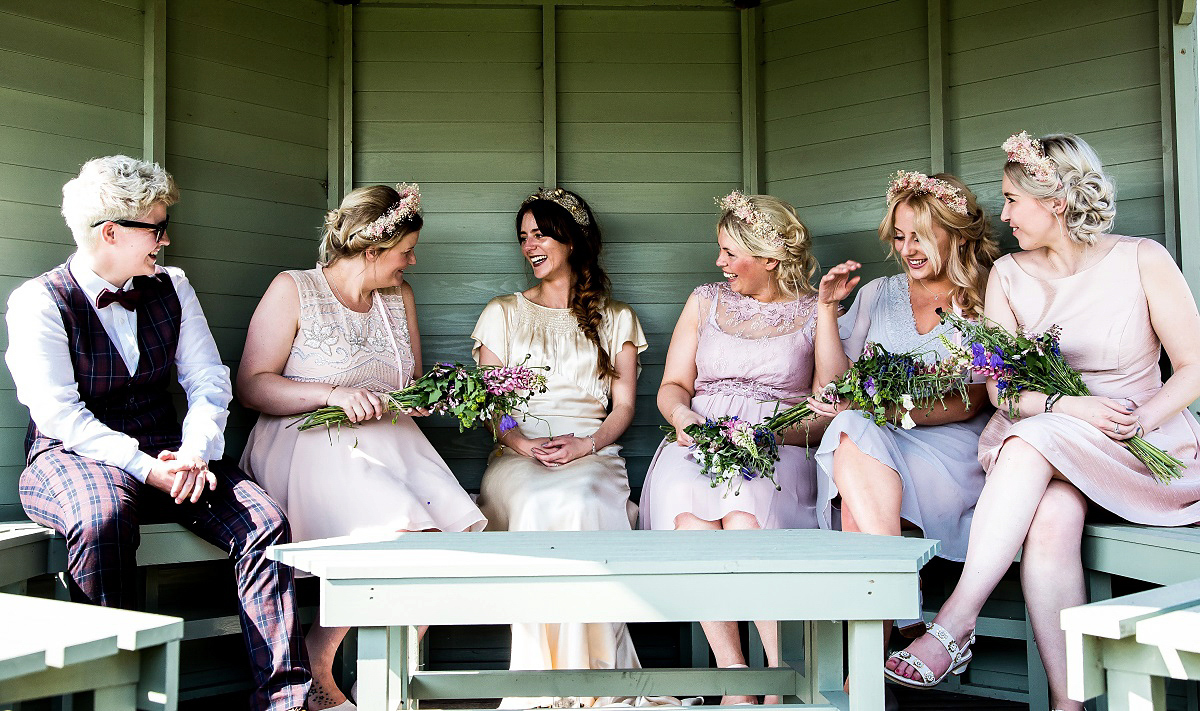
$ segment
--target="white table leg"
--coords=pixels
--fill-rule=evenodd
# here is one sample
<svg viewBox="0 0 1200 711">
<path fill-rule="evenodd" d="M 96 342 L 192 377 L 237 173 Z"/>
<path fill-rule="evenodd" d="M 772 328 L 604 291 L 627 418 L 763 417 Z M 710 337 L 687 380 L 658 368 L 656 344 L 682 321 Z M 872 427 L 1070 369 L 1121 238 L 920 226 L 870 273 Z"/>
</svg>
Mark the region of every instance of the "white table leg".
<svg viewBox="0 0 1200 711">
<path fill-rule="evenodd" d="M 390 711 L 388 704 L 389 691 L 390 629 L 382 627 L 360 627 L 358 635 L 358 667 L 357 674 L 358 686 L 357 707 L 365 711 Z"/>
<path fill-rule="evenodd" d="M 1149 675 L 1115 670 L 1106 670 L 1107 684 L 1107 698 L 1110 711 L 1153 711 L 1166 708 L 1165 699 L 1165 683 L 1163 678 Z"/>
<path fill-rule="evenodd" d="M 849 692 L 849 711 L 873 711 L 884 708 L 883 667 L 883 623 L 879 621 L 862 621 L 857 620 L 848 622 Z"/>
<path fill-rule="evenodd" d="M 418 709 L 418 702 L 412 696 L 411 682 L 413 674 L 419 669 L 420 653 L 417 628 L 410 626 L 392 627 L 391 645 L 389 651 L 389 709 Z"/>
</svg>

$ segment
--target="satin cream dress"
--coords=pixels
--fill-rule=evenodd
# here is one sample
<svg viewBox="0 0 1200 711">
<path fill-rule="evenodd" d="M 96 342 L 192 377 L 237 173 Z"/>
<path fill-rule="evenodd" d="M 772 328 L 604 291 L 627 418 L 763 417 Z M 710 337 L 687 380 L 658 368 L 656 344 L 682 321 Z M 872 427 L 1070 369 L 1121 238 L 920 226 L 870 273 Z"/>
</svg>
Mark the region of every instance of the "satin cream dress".
<svg viewBox="0 0 1200 711">
<path fill-rule="evenodd" d="M 507 365 L 549 366 L 547 392 L 531 398 L 528 416 L 519 424 L 521 434 L 532 439 L 572 433 L 579 437 L 595 433 L 608 413 L 611 378 L 601 378 L 597 366 L 598 350 L 583 334 L 569 309 L 543 308 L 518 293 L 493 298 L 484 309 L 473 332 L 475 360 L 479 360 L 480 348 L 485 346 Z M 482 480 L 479 504 L 489 522 L 487 530 L 537 531 L 630 530 L 636 520 L 637 506 L 630 501 L 630 485 L 619 445 L 614 444 L 560 467 L 550 468 L 500 445 L 493 452 Z M 514 624 L 511 663 L 513 670 L 636 668 L 640 666 L 625 624 Z M 648 346 L 635 312 L 625 303 L 609 300 L 606 306 L 599 337 L 613 359 L 626 343 L 632 343 L 640 354 Z M 592 705 L 597 699 L 507 699 L 505 706 Z"/>
</svg>

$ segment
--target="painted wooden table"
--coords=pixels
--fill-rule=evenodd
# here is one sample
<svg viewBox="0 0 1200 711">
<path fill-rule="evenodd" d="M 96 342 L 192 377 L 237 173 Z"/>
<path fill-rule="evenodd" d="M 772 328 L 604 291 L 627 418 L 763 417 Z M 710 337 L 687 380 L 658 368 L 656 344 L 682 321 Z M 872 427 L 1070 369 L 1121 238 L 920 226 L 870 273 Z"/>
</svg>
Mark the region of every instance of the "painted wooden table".
<svg viewBox="0 0 1200 711">
<path fill-rule="evenodd" d="M 1199 579 L 1062 610 L 1062 630 L 1067 633 L 1067 691 L 1070 698 L 1083 702 L 1106 693 L 1110 711 L 1147 711 L 1166 709 L 1165 679 L 1200 680 L 1200 583 Z"/>
<path fill-rule="evenodd" d="M 1066 609 L 1061 613 L 1061 625 L 1067 636 L 1068 692 L 1072 699 L 1083 701 L 1106 693 L 1109 711 L 1148 711 L 1166 708 L 1164 678 L 1200 680 L 1200 579 Z"/>
<path fill-rule="evenodd" d="M 715 695 L 727 693 L 782 694 L 786 704 L 806 703 L 811 708 L 875 711 L 883 708 L 882 620 L 918 616 L 918 570 L 940 549 L 937 541 L 813 530 L 661 531 L 410 533 L 375 542 L 338 539 L 273 547 L 271 557 L 320 577 L 320 610 L 324 625 L 358 627 L 358 708 L 369 711 L 395 707 L 415 708 L 420 699 L 556 696 Z M 732 619 L 780 619 L 783 669 L 423 672 L 418 669 L 415 626 L 555 622 L 656 622 Z M 850 695 L 843 693 L 843 624 L 848 638 Z"/>
<path fill-rule="evenodd" d="M 106 711 L 175 711 L 178 700 L 179 641 L 183 634 L 183 621 L 178 618 L 18 595 L 0 594 L 0 704 L 88 691 L 94 691 L 94 709 Z"/>
</svg>

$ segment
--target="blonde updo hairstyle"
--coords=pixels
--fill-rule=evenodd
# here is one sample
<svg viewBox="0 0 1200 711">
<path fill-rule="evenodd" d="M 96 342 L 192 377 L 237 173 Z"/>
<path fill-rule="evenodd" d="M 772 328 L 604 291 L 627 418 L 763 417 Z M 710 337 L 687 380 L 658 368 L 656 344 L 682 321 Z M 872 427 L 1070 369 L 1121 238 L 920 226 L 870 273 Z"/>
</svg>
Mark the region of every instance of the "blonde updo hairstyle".
<svg viewBox="0 0 1200 711">
<path fill-rule="evenodd" d="M 394 188 L 384 185 L 373 185 L 355 189 L 344 197 L 339 207 L 326 213 L 320 248 L 319 260 L 323 265 L 328 266 L 340 259 L 355 257 L 371 249 L 383 251 L 396 245 L 408 235 L 421 229 L 424 220 L 419 213 L 415 213 L 397 225 L 393 231 L 381 239 L 371 239 L 359 233 L 384 214 L 387 210 L 400 201 L 400 196 Z"/>
<path fill-rule="evenodd" d="M 1035 198 L 1043 200 L 1062 199 L 1066 208 L 1059 218 L 1071 240 L 1085 244 L 1094 244 L 1098 236 L 1111 231 L 1115 218 L 1115 184 L 1105 172 L 1096 152 L 1081 138 L 1073 134 L 1057 133 L 1039 138 L 1045 156 L 1052 160 L 1056 168 L 1057 184 L 1049 184 L 1039 181 L 1024 170 L 1019 162 L 1007 162 L 1003 172 L 1015 186 Z"/>
<path fill-rule="evenodd" d="M 811 282 L 820 266 L 812 252 L 812 239 L 809 231 L 797 216 L 795 209 L 791 204 L 769 195 L 747 195 L 746 197 L 759 215 L 765 217 L 774 231 L 782 237 L 782 245 L 776 246 L 753 230 L 751 226 L 728 210 L 723 211 L 718 222 L 718 229 L 723 229 L 733 242 L 742 250 L 755 257 L 778 260 L 778 266 L 774 272 L 781 292 L 791 298 L 816 292 Z"/>
<path fill-rule="evenodd" d="M 895 248 L 896 208 L 903 202 L 913 209 L 916 235 L 935 274 L 944 272 L 953 284 L 949 294 L 951 303 L 968 316 L 977 316 L 983 313 L 983 299 L 990 268 L 1000 253 L 988 216 L 979 204 L 976 196 L 958 177 L 945 173 L 939 173 L 929 177 L 947 183 L 960 191 L 966 202 L 967 216 L 956 212 L 935 195 L 907 188 L 895 191 L 887 206 L 885 216 L 879 227 L 879 238 L 890 247 L 890 254 L 902 265 L 902 260 Z M 943 266 L 934 231 L 934 225 L 941 226 L 950 235 L 947 263 Z"/>
</svg>

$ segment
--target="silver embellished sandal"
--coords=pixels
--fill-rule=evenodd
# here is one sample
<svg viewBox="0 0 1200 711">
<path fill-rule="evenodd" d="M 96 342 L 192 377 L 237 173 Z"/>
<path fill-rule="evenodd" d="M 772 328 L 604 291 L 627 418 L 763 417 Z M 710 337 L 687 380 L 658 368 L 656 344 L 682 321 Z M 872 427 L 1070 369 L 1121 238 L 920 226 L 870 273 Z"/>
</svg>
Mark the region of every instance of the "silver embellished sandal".
<svg viewBox="0 0 1200 711">
<path fill-rule="evenodd" d="M 905 650 L 894 652 L 888 656 L 889 661 L 893 659 L 908 664 L 921 674 L 922 680 L 915 680 L 899 674 L 885 666 L 884 675 L 886 679 L 895 683 L 912 688 L 931 688 L 941 683 L 950 674 L 958 675 L 963 673 L 973 657 L 971 648 L 975 641 L 975 635 L 973 631 L 966 643 L 961 648 L 955 639 L 938 623 L 926 623 L 926 631 L 934 637 L 946 650 L 950 657 L 950 664 L 940 676 L 935 676 L 924 661 Z"/>
</svg>

